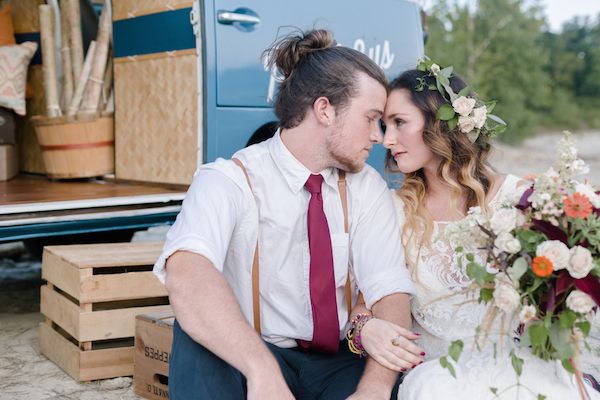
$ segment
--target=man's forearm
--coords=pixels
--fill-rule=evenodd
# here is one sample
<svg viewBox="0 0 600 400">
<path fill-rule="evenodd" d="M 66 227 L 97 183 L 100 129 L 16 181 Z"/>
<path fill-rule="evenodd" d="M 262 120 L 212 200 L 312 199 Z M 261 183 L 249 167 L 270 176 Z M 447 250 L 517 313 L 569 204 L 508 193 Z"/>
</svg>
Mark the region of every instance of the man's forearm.
<svg viewBox="0 0 600 400">
<path fill-rule="evenodd" d="M 178 321 L 184 331 L 196 341 L 247 376 L 260 370 L 270 370 L 271 374 L 279 369 L 276 361 L 262 340 L 244 318 L 239 305 L 230 287 L 222 275 L 207 258 L 193 253 L 180 251 L 171 256 L 167 263 L 167 277 L 166 284 L 173 310 Z"/>
<path fill-rule="evenodd" d="M 385 297 L 373 305 L 372 312 L 375 317 L 388 321 L 407 329 L 411 330 L 410 297 L 405 294 L 394 294 Z M 389 398 L 398 376 L 397 372 L 383 366 L 373 359 L 369 358 L 364 372 L 360 381 L 358 389 L 382 393 L 382 397 Z"/>
</svg>

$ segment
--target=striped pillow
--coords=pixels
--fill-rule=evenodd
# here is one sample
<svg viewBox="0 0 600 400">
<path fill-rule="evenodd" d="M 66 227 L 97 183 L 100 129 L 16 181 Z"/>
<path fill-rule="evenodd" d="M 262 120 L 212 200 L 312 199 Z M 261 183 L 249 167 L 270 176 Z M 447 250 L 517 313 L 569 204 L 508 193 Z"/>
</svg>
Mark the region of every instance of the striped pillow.
<svg viewBox="0 0 600 400">
<path fill-rule="evenodd" d="M 18 45 L 0 46 L 0 106 L 12 109 L 19 115 L 25 115 L 25 92 L 28 66 L 37 49 L 37 43 L 33 42 L 25 42 Z"/>
</svg>

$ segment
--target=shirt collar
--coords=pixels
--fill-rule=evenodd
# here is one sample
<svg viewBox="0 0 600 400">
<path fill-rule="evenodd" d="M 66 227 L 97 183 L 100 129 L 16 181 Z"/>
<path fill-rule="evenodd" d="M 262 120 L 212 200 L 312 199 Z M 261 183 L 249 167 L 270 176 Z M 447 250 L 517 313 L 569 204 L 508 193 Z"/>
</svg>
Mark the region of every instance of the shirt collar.
<svg viewBox="0 0 600 400">
<path fill-rule="evenodd" d="M 280 135 L 280 129 L 278 129 L 269 145 L 269 151 L 277 167 L 282 174 L 288 185 L 294 194 L 298 193 L 303 187 L 311 173 L 302 163 L 295 158 L 282 141 Z M 337 169 L 329 167 L 319 173 L 323 176 L 325 184 L 333 187 L 337 187 L 338 173 Z"/>
</svg>

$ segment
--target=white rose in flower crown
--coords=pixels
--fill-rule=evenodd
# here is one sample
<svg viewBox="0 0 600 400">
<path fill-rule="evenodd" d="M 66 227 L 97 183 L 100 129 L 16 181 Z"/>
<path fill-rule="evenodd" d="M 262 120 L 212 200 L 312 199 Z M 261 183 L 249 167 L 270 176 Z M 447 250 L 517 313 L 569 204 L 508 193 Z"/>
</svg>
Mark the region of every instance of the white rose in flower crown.
<svg viewBox="0 0 600 400">
<path fill-rule="evenodd" d="M 507 314 L 511 313 L 516 310 L 520 303 L 520 297 L 518 292 L 511 285 L 505 284 L 501 284 L 496 286 L 493 294 L 494 302 L 496 306 Z"/>
<path fill-rule="evenodd" d="M 574 290 L 574 291 L 570 293 L 566 300 L 566 304 L 568 308 L 575 312 L 585 314 L 591 311 L 594 306 L 596 306 L 595 302 L 590 296 L 583 292 L 578 290 Z"/>
<path fill-rule="evenodd" d="M 521 250 L 521 246 L 520 241 L 508 232 L 501 232 L 497 237 L 494 242 L 494 244 L 500 251 L 505 252 L 511 254 L 515 254 Z"/>
<path fill-rule="evenodd" d="M 595 208 L 600 208 L 600 195 L 596 194 L 592 186 L 588 184 L 580 183 L 578 183 L 575 188 L 576 192 L 577 192 L 587 197 L 592 204 Z"/>
<path fill-rule="evenodd" d="M 476 103 L 475 99 L 464 97 L 466 96 L 460 96 L 452 102 L 453 110 L 460 115 L 465 117 L 469 115 L 473 109 Z"/>
<path fill-rule="evenodd" d="M 475 122 L 475 127 L 478 128 L 482 128 L 487 118 L 487 110 L 486 106 L 480 106 L 482 107 L 475 108 L 473 111 L 473 119 Z"/>
<path fill-rule="evenodd" d="M 593 268 L 593 259 L 590 251 L 582 246 L 574 246 L 570 251 L 570 259 L 569 263 L 566 268 L 571 276 L 576 279 L 580 279 L 586 277 Z"/>
<path fill-rule="evenodd" d="M 543 256 L 548 258 L 552 262 L 554 270 L 559 270 L 567 268 L 571 256 L 570 252 L 568 248 L 563 242 L 556 240 L 548 240 L 550 241 L 545 241 L 538 245 L 536 252 L 536 256 Z"/>
<path fill-rule="evenodd" d="M 526 324 L 527 323 L 536 317 L 537 311 L 535 306 L 531 305 L 526 305 L 521 308 L 521 310 L 519 313 L 519 320 L 522 324 Z"/>
<path fill-rule="evenodd" d="M 441 69 L 440 70 L 440 66 L 434 63 L 434 64 L 431 65 L 431 71 L 435 77 L 436 76 L 437 76 Z"/>
<path fill-rule="evenodd" d="M 505 232 L 509 232 L 516 228 L 518 220 L 518 210 L 515 208 L 502 208 L 494 212 L 490 220 L 490 227 L 494 233 L 499 234 Z"/>
<path fill-rule="evenodd" d="M 466 133 L 468 133 L 472 131 L 475 127 L 475 122 L 472 117 L 466 116 L 460 116 L 458 122 L 458 126 L 461 132 Z"/>
</svg>

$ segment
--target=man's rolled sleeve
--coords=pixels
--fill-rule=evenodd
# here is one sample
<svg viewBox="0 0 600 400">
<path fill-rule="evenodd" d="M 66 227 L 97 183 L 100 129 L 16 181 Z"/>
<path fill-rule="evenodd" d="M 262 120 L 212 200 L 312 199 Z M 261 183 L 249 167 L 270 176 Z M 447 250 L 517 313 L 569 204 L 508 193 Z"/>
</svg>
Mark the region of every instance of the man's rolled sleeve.
<svg viewBox="0 0 600 400">
<path fill-rule="evenodd" d="M 183 202 L 182 209 L 168 233 L 163 250 L 155 264 L 153 271 L 160 281 L 164 283 L 167 272 L 165 267 L 168 258 L 177 251 L 187 251 L 199 254 L 207 258 L 218 270 L 222 271 L 231 238 L 240 212 L 243 193 L 239 186 L 230 178 L 218 170 L 207 168 L 201 168 L 197 172 Z"/>
<path fill-rule="evenodd" d="M 358 286 L 364 297 L 367 308 L 371 308 L 373 304 L 386 296 L 396 293 L 405 293 L 411 295 L 415 293 L 415 287 L 406 267 L 403 247 L 401 243 L 400 232 L 391 193 L 381 179 L 373 181 L 368 189 L 369 197 L 362 199 L 361 210 L 351 243 L 351 254 L 354 271 Z"/>
</svg>

